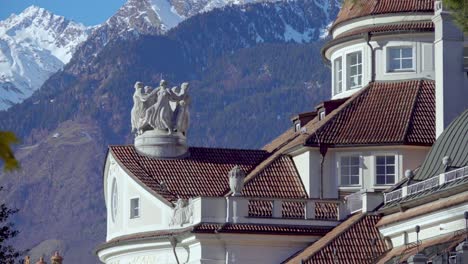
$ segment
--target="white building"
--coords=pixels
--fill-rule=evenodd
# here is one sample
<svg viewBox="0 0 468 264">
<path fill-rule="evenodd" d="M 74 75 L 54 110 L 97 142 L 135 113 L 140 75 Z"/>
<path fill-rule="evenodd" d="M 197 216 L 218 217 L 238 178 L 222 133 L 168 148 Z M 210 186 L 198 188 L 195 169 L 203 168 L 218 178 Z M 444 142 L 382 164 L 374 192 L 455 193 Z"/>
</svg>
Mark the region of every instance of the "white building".
<svg viewBox="0 0 468 264">
<path fill-rule="evenodd" d="M 104 263 L 320 263 L 375 263 L 403 244 L 402 233 L 410 244 L 414 239 L 411 224 L 392 218 L 395 211 L 380 192 L 389 188 L 399 190 L 403 183 L 408 184 L 404 171 L 419 169 L 436 138 L 456 116 L 460 115 L 468 107 L 468 78 L 463 63 L 464 47 L 468 46 L 463 35 L 452 25 L 449 15 L 433 0 L 362 0 L 355 3 L 346 2 L 331 29 L 332 40 L 323 48 L 323 56 L 332 63 L 332 99 L 321 104 L 314 111 L 294 116 L 292 127 L 261 150 L 244 150 L 201 148 L 189 148 L 182 158 L 163 159 L 143 153 L 138 146 L 110 146 L 104 172 L 104 192 L 107 209 L 107 241 L 97 249 L 97 254 Z M 464 229 L 457 214 L 454 224 L 448 223 L 447 232 Z M 430 226 L 423 226 L 421 234 L 434 235 Z M 146 142 L 144 134 L 136 138 L 139 143 Z M 384 216 L 374 213 L 382 205 Z"/>
</svg>

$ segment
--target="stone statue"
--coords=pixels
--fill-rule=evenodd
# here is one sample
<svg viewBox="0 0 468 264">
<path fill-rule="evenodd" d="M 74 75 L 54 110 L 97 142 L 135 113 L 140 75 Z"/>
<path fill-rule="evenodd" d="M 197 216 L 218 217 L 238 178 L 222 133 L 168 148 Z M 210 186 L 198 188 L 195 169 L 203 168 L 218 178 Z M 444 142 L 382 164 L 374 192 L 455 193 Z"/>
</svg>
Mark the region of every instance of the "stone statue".
<svg viewBox="0 0 468 264">
<path fill-rule="evenodd" d="M 153 90 L 149 86 L 145 86 L 140 82 L 135 83 L 135 92 L 133 97 L 134 105 L 131 112 L 132 126 L 132 131 L 138 131 L 137 135 L 140 135 L 146 131 L 155 129 L 168 132 L 166 134 L 171 134 L 175 131 L 181 131 L 186 132 L 188 124 L 188 114 L 189 98 L 187 94 L 188 90 L 188 83 L 183 83 L 179 92 L 177 92 L 177 87 L 169 89 L 165 80 L 161 80 L 160 86 Z M 171 106 L 171 102 L 176 103 L 176 109 L 173 110 Z M 144 86 L 144 93 L 142 90 Z"/>
<path fill-rule="evenodd" d="M 186 144 L 186 135 L 189 124 L 189 116 L 190 98 L 188 94 L 189 83 L 184 83 L 179 87 L 168 88 L 168 84 L 165 80 L 161 80 L 159 86 L 154 89 L 140 82 L 136 82 L 133 98 L 134 105 L 131 112 L 131 118 L 132 130 L 135 134 L 135 146 L 139 152 L 157 158 L 177 158 L 182 157 L 187 154 L 188 148 Z"/>
<path fill-rule="evenodd" d="M 187 130 L 189 125 L 189 109 L 191 101 L 189 96 L 187 95 L 189 84 L 184 82 L 181 86 L 181 93 L 185 95 L 184 99 L 180 101 L 179 102 L 176 109 L 177 109 L 177 124 L 176 122 L 177 131 L 181 132 L 182 134 L 186 135 Z"/>
<path fill-rule="evenodd" d="M 173 214 L 170 222 L 170 226 L 178 226 L 182 227 L 184 224 L 191 223 L 192 219 L 192 205 L 191 200 L 188 201 L 184 199 L 179 198 L 176 203 L 176 205 L 174 209 L 173 210 Z"/>
<path fill-rule="evenodd" d="M 134 86 L 135 90 L 133 97 L 133 101 L 134 105 L 131 111 L 131 118 L 132 132 L 133 132 L 137 131 L 140 126 L 140 119 L 143 114 L 144 110 L 142 99 L 142 95 L 143 83 L 139 82 L 136 82 Z"/>
<path fill-rule="evenodd" d="M 235 166 L 229 173 L 229 183 L 232 194 L 232 196 L 241 196 L 244 185 L 245 173 L 239 166 Z"/>
</svg>

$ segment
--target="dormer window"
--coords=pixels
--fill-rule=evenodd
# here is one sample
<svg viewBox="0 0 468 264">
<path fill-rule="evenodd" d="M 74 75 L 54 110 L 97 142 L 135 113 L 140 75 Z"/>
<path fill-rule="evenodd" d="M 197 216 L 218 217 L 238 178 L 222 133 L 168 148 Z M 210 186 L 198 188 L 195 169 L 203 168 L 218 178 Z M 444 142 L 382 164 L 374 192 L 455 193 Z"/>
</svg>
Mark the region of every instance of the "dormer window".
<svg viewBox="0 0 468 264">
<path fill-rule="evenodd" d="M 360 88 L 362 85 L 362 79 L 363 75 L 362 66 L 362 54 L 360 51 L 358 52 L 351 53 L 347 55 L 347 61 L 348 67 L 347 65 L 348 79 L 348 90 L 353 89 Z"/>
<path fill-rule="evenodd" d="M 388 72 L 414 71 L 414 56 L 412 47 L 390 47 L 387 49 L 388 59 L 387 66 Z"/>
<path fill-rule="evenodd" d="M 341 56 L 334 61 L 334 93 L 335 95 L 341 93 L 343 89 L 343 84 L 342 80 L 343 78 L 342 73 L 343 73 L 342 60 Z"/>
<path fill-rule="evenodd" d="M 324 119 L 326 114 L 324 109 L 323 111 L 319 112 L 319 120 L 323 120 Z"/>
<path fill-rule="evenodd" d="M 301 130 L 301 125 L 298 121 L 295 125 L 295 132 L 297 132 Z"/>
</svg>

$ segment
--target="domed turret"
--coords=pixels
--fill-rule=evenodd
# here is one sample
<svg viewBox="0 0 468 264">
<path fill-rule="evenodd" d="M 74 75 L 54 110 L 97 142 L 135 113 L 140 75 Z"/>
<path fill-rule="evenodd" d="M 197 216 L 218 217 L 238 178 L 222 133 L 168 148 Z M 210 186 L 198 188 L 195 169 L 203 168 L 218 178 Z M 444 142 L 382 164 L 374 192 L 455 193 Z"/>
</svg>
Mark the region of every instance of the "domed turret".
<svg viewBox="0 0 468 264">
<path fill-rule="evenodd" d="M 323 49 L 323 56 L 332 63 L 332 99 L 346 98 L 373 81 L 388 81 L 418 79 L 434 79 L 434 26 L 431 20 L 434 15 L 434 0 L 358 0 L 354 1 L 346 0 L 336 20 L 329 31 L 333 38 Z"/>
</svg>

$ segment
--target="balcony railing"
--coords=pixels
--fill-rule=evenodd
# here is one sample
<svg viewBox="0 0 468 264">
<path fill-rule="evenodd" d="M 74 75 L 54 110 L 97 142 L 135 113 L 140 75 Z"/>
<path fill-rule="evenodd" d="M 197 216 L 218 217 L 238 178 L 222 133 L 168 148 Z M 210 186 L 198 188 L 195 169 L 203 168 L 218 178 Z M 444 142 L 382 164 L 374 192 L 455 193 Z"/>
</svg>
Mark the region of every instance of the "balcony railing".
<svg viewBox="0 0 468 264">
<path fill-rule="evenodd" d="M 359 211 L 362 210 L 363 205 L 362 204 L 362 194 L 359 190 L 359 192 L 354 193 L 346 196 L 345 198 L 347 207 L 351 214 Z"/>
<path fill-rule="evenodd" d="M 334 220 L 340 220 L 340 209 L 342 214 L 342 215 L 348 213 L 342 211 L 345 210 L 341 200 L 326 200 L 304 199 L 280 199 L 260 198 L 248 197 L 248 217 L 255 218 L 273 218 L 296 219 Z"/>
<path fill-rule="evenodd" d="M 456 180 L 468 177 L 468 166 L 461 168 L 444 173 L 441 174 L 420 182 L 407 186 L 403 186 L 401 189 L 384 194 L 384 200 L 385 204 L 394 201 L 399 200 L 407 196 L 412 195 L 423 192 L 430 189 L 452 182 Z"/>
</svg>

